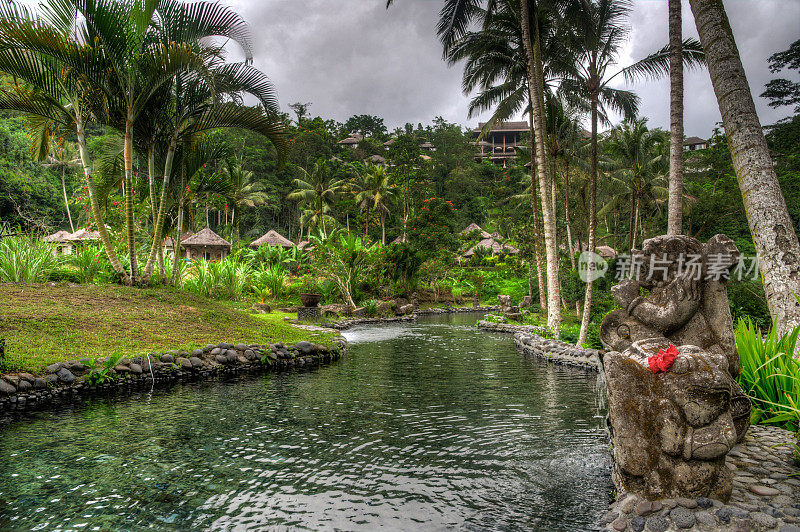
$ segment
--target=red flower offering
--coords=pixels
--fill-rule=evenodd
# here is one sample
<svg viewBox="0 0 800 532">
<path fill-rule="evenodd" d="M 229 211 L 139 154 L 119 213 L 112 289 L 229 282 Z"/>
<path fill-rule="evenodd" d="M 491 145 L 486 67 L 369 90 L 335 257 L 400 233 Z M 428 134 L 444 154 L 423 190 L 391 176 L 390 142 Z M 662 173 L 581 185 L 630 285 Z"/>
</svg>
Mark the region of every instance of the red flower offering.
<svg viewBox="0 0 800 532">
<path fill-rule="evenodd" d="M 660 349 L 657 354 L 648 358 L 648 365 L 653 373 L 667 372 L 680 352 L 675 345 L 670 344 L 670 345 L 666 351 Z"/>
</svg>

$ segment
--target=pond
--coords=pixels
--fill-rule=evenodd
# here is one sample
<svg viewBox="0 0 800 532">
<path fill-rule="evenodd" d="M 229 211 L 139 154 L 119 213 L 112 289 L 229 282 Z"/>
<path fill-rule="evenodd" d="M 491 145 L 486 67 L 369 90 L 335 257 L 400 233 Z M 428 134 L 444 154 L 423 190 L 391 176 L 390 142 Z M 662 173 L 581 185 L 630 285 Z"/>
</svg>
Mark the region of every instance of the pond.
<svg viewBox="0 0 800 532">
<path fill-rule="evenodd" d="M 586 530 L 593 527 L 611 500 L 610 462 L 595 374 L 544 364 L 516 353 L 511 336 L 478 332 L 473 314 L 422 319 L 418 322 L 355 328 L 345 333 L 351 345 L 345 359 L 313 371 L 243 377 L 223 382 L 195 383 L 120 400 L 96 399 L 80 406 L 51 408 L 0 428 L 0 529 L 49 530 L 172 530 L 285 528 L 371 530 L 381 525 L 389 529 L 420 530 L 449 528 L 490 529 Z"/>
</svg>

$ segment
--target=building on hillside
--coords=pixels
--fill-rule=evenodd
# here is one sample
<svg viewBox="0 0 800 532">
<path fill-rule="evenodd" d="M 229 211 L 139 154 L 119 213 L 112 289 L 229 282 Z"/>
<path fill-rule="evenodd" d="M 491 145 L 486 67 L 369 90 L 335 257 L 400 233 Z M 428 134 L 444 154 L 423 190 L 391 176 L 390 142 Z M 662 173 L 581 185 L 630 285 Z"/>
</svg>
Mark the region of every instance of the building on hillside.
<svg viewBox="0 0 800 532">
<path fill-rule="evenodd" d="M 684 151 L 692 151 L 704 149 L 708 148 L 708 142 L 698 137 L 687 137 L 684 142 Z"/>
<path fill-rule="evenodd" d="M 72 233 L 67 238 L 72 244 L 74 248 L 100 240 L 100 235 L 98 231 L 90 231 L 86 229 L 80 229 Z"/>
<path fill-rule="evenodd" d="M 419 148 L 424 151 L 435 151 L 435 147 L 432 143 L 428 142 L 424 142 L 424 143 L 419 144 Z"/>
<path fill-rule="evenodd" d="M 379 155 L 372 155 L 366 160 L 373 164 L 378 165 L 382 165 L 386 164 L 386 159 L 383 157 Z"/>
<path fill-rule="evenodd" d="M 476 156 L 477 162 L 487 159 L 496 164 L 507 167 L 516 156 L 516 147 L 522 145 L 522 134 L 529 132 L 529 124 L 524 121 L 510 121 L 499 123 L 486 134 L 483 139 L 473 143 L 478 149 Z M 487 123 L 481 122 L 472 132 L 474 137 L 478 138 Z"/>
<path fill-rule="evenodd" d="M 252 248 L 257 248 L 263 245 L 276 246 L 282 247 L 286 249 L 290 249 L 294 247 L 294 243 L 284 237 L 274 230 L 270 230 L 248 246 Z"/>
<path fill-rule="evenodd" d="M 357 147 L 359 143 L 363 140 L 363 136 L 357 133 L 351 133 L 350 136 L 338 142 L 339 145 L 346 147 L 353 148 Z"/>
<path fill-rule="evenodd" d="M 209 227 L 205 228 L 185 240 L 181 242 L 181 246 L 186 250 L 186 258 L 193 260 L 224 260 L 230 252 L 232 247 L 230 243 L 212 231 Z"/>
<path fill-rule="evenodd" d="M 52 247 L 54 255 L 68 255 L 72 253 L 74 248 L 73 244 L 69 239 L 71 233 L 61 230 L 53 234 L 47 236 L 43 238 L 43 241 L 47 243 Z"/>
<path fill-rule="evenodd" d="M 517 255 L 520 251 L 516 248 L 506 243 L 502 243 L 490 237 L 483 239 L 463 254 L 461 258 L 468 259 L 473 256 L 478 248 L 483 248 L 491 252 L 492 256 L 502 253 Z"/>
</svg>

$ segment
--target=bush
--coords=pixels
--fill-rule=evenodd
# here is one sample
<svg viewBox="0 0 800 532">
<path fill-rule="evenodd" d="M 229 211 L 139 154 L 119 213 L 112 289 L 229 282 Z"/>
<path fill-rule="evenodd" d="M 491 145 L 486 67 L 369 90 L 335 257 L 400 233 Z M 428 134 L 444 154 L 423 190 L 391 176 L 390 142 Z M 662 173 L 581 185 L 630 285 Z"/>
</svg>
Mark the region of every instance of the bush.
<svg viewBox="0 0 800 532">
<path fill-rule="evenodd" d="M 29 283 L 44 282 L 57 266 L 57 261 L 49 245 L 31 236 L 13 236 L 3 238 L 0 242 L 0 281 Z"/>
<path fill-rule="evenodd" d="M 763 412 L 763 423 L 780 423 L 795 431 L 800 430 L 800 361 L 793 358 L 800 330 L 800 326 L 780 337 L 773 327 L 763 338 L 761 332 L 751 320 L 739 319 L 735 333 L 736 345 L 742 367 L 738 381 L 754 402 L 756 407 Z"/>
<path fill-rule="evenodd" d="M 59 267 L 50 272 L 48 276 L 48 281 L 59 282 L 69 282 L 77 284 L 83 282 L 83 275 L 78 271 L 69 268 Z"/>
<path fill-rule="evenodd" d="M 377 300 L 373 299 L 369 299 L 361 303 L 364 309 L 364 315 L 367 317 L 373 317 L 377 316 L 378 310 L 378 304 Z"/>
<path fill-rule="evenodd" d="M 103 264 L 105 255 L 101 247 L 92 245 L 80 245 L 69 258 L 69 262 L 76 267 L 81 278 L 81 282 L 89 284 L 94 282 L 96 277 L 100 274 L 103 268 Z"/>
</svg>

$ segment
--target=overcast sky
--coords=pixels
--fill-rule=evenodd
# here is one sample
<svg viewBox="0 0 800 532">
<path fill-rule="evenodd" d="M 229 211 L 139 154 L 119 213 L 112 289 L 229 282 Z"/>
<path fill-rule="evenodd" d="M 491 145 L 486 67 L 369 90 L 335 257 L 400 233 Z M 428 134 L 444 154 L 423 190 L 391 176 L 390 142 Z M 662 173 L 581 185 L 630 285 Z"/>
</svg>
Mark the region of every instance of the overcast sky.
<svg viewBox="0 0 800 532">
<path fill-rule="evenodd" d="M 461 66 L 449 68 L 441 58 L 441 48 L 435 33 L 435 26 L 442 0 L 396 0 L 392 8 L 385 10 L 385 0 L 223 0 L 244 16 L 252 25 L 255 39 L 255 65 L 269 75 L 276 86 L 282 108 L 289 113 L 288 103 L 312 101 L 311 114 L 343 121 L 355 114 L 373 114 L 383 117 L 390 130 L 407 122 L 428 124 L 437 114 L 449 121 L 472 127 L 483 117 L 467 118 L 468 97 L 460 91 Z M 762 123 L 769 124 L 789 114 L 789 108 L 770 109 L 760 97 L 765 82 L 772 78 L 767 66 L 767 57 L 800 37 L 800 0 L 725 0 L 726 5 Z M 631 18 L 631 40 L 619 61 L 624 67 L 667 43 L 667 0 L 636 0 Z M 708 137 L 720 116 L 707 70 L 696 70 L 685 75 L 685 131 L 687 136 Z M 668 128 L 668 80 L 636 84 L 631 87 L 641 96 L 640 114 L 649 118 L 650 126 Z M 684 36 L 697 36 L 689 6 L 684 2 Z"/>
</svg>

